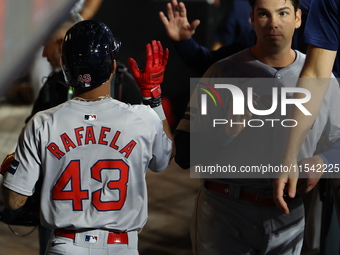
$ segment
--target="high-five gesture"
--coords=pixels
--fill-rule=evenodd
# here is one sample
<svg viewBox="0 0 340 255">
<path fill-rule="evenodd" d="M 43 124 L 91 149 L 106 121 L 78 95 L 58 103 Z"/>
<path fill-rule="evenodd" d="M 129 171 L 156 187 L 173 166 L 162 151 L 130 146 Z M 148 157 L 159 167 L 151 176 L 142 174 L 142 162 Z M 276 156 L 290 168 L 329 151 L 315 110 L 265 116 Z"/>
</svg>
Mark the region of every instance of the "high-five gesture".
<svg viewBox="0 0 340 255">
<path fill-rule="evenodd" d="M 165 68 L 168 60 L 169 53 L 169 49 L 163 49 L 161 42 L 152 40 L 151 44 L 146 44 L 146 62 L 144 70 L 140 70 L 136 62 L 132 57 L 128 59 L 130 66 L 132 74 L 135 80 L 141 91 L 142 96 L 147 97 L 158 98 L 161 94 L 161 89 L 160 85 L 163 81 Z"/>
<path fill-rule="evenodd" d="M 165 27 L 167 34 L 171 40 L 175 41 L 179 41 L 186 40 L 190 39 L 195 32 L 195 30 L 200 23 L 199 19 L 194 20 L 191 24 L 188 22 L 186 8 L 183 2 L 177 2 L 177 0 L 172 0 L 172 2 L 167 4 L 167 11 L 168 19 L 163 12 L 159 12 L 159 16 Z"/>
</svg>

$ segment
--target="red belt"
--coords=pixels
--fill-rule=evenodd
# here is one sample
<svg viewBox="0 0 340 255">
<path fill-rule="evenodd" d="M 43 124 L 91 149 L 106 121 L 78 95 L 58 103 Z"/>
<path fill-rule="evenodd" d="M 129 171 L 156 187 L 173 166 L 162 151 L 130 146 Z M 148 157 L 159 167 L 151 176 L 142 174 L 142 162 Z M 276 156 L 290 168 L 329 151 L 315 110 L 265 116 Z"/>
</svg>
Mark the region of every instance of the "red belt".
<svg viewBox="0 0 340 255">
<path fill-rule="evenodd" d="M 241 200 L 247 201 L 253 203 L 254 203 L 260 206 L 272 207 L 276 207 L 277 206 L 275 202 L 274 201 L 272 196 L 264 196 L 259 194 L 246 191 L 242 190 L 240 190 L 239 197 L 237 197 Z M 208 181 L 205 181 L 204 186 L 209 190 L 227 196 L 229 196 L 230 186 L 225 184 Z M 288 202 L 293 199 L 286 197 L 285 199 L 287 203 Z"/>
<path fill-rule="evenodd" d="M 108 234 L 107 244 L 128 244 L 128 236 L 127 232 L 118 233 L 110 232 Z M 55 231 L 55 235 L 64 237 L 69 238 L 74 240 L 77 232 L 75 230 L 57 229 Z"/>
</svg>

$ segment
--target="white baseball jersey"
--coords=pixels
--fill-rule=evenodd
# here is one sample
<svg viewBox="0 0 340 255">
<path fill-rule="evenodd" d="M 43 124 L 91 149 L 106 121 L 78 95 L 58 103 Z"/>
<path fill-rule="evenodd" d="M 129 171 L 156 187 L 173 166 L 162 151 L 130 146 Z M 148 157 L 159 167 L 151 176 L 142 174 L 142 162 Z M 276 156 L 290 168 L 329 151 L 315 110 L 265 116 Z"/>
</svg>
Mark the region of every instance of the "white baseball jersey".
<svg viewBox="0 0 340 255">
<path fill-rule="evenodd" d="M 16 152 L 15 159 L 4 183 L 6 187 L 16 192 L 30 197 L 34 191 L 34 186 L 40 175 L 44 176 L 41 194 L 41 219 L 42 225 L 52 228 L 67 228 L 71 229 L 96 228 L 123 231 L 137 230 L 143 227 L 147 219 L 147 194 L 145 174 L 148 167 L 153 171 L 158 172 L 164 170 L 168 165 L 172 149 L 172 143 L 163 130 L 162 122 L 157 115 L 149 106 L 139 105 L 128 105 L 113 99 L 106 99 L 101 101 L 91 102 L 83 102 L 75 100 L 71 100 L 51 109 L 37 113 L 24 129 L 20 137 Z"/>
<path fill-rule="evenodd" d="M 269 109 L 272 105 L 273 86 L 277 87 L 280 95 L 280 88 L 295 87 L 305 60 L 305 55 L 296 50 L 296 58 L 294 62 L 286 67 L 277 69 L 263 63 L 258 60 L 251 54 L 250 49 L 245 50 L 217 62 L 210 67 L 200 81 L 211 86 L 220 78 L 234 78 L 237 84 L 242 84 L 241 89 L 252 87 L 254 92 L 259 96 L 257 109 L 261 110 Z M 284 141 L 284 134 L 288 128 L 282 126 L 280 122 L 276 122 L 272 126 L 272 122 L 264 121 L 264 126 L 257 128 L 251 128 L 247 127 L 228 144 L 221 154 L 221 161 L 215 158 L 213 163 L 229 164 L 238 168 L 244 166 L 277 165 L 281 163 L 282 150 Z M 340 138 L 340 94 L 339 85 L 334 77 L 331 82 L 323 102 L 320 112 L 299 152 L 298 159 L 299 160 L 313 156 L 315 149 L 320 138 L 323 133 L 330 142 L 334 142 Z M 213 128 L 211 124 L 213 119 L 217 118 L 228 118 L 227 105 L 231 96 L 227 89 L 216 89 L 223 101 L 222 107 L 210 106 L 211 111 L 205 116 L 198 114 L 195 120 L 191 124 L 191 132 L 205 132 L 210 140 L 214 134 L 218 134 L 218 128 Z M 258 178 L 250 179 L 219 179 L 218 181 L 233 185 L 248 186 L 252 186 L 257 193 L 263 190 L 271 191 L 272 187 L 271 180 Z M 271 116 L 253 116 L 254 119 L 288 119 L 281 115 L 281 111 L 277 110 Z M 194 108 L 199 108 L 195 103 L 200 97 L 201 91 L 197 89 L 190 102 L 190 106 Z M 264 79 L 272 78 L 271 83 L 265 83 Z M 253 122 L 252 125 L 259 125 L 259 122 Z M 224 124 L 220 128 L 224 130 Z M 212 100 L 207 102 L 213 104 Z M 280 107 L 280 101 L 277 106 Z"/>
</svg>

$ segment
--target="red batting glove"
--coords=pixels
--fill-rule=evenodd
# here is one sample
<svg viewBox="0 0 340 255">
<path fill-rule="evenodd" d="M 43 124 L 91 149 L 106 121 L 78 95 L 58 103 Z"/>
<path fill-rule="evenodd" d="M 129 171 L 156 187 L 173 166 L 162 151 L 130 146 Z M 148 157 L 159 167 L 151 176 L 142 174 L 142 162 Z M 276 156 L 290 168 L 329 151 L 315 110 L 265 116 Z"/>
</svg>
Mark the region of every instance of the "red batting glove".
<svg viewBox="0 0 340 255">
<path fill-rule="evenodd" d="M 128 59 L 130 66 L 131 72 L 137 84 L 141 91 L 142 97 L 149 97 L 156 98 L 161 95 L 161 89 L 160 85 L 163 81 L 165 68 L 168 60 L 169 53 L 168 49 L 163 50 L 161 42 L 153 40 L 151 43 L 146 45 L 146 59 L 145 70 L 140 70 L 136 62 L 132 57 Z"/>
<path fill-rule="evenodd" d="M 15 152 L 12 153 L 7 155 L 3 161 L 0 167 L 0 175 L 1 173 L 4 177 L 5 174 L 8 170 L 12 163 L 12 162 L 14 159 Z"/>
</svg>

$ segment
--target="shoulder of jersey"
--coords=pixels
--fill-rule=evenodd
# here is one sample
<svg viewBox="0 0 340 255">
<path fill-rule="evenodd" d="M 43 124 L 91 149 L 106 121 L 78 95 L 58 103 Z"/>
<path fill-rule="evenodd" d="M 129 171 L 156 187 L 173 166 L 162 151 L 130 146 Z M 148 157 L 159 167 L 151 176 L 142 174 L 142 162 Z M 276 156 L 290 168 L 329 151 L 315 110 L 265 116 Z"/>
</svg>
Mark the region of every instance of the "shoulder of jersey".
<svg viewBox="0 0 340 255">
<path fill-rule="evenodd" d="M 50 118 L 51 115 L 59 109 L 63 107 L 63 106 L 66 102 L 64 103 L 51 108 L 41 111 L 37 112 L 31 119 L 35 119 L 35 120 L 39 119 L 43 120 L 49 118 Z"/>
</svg>

